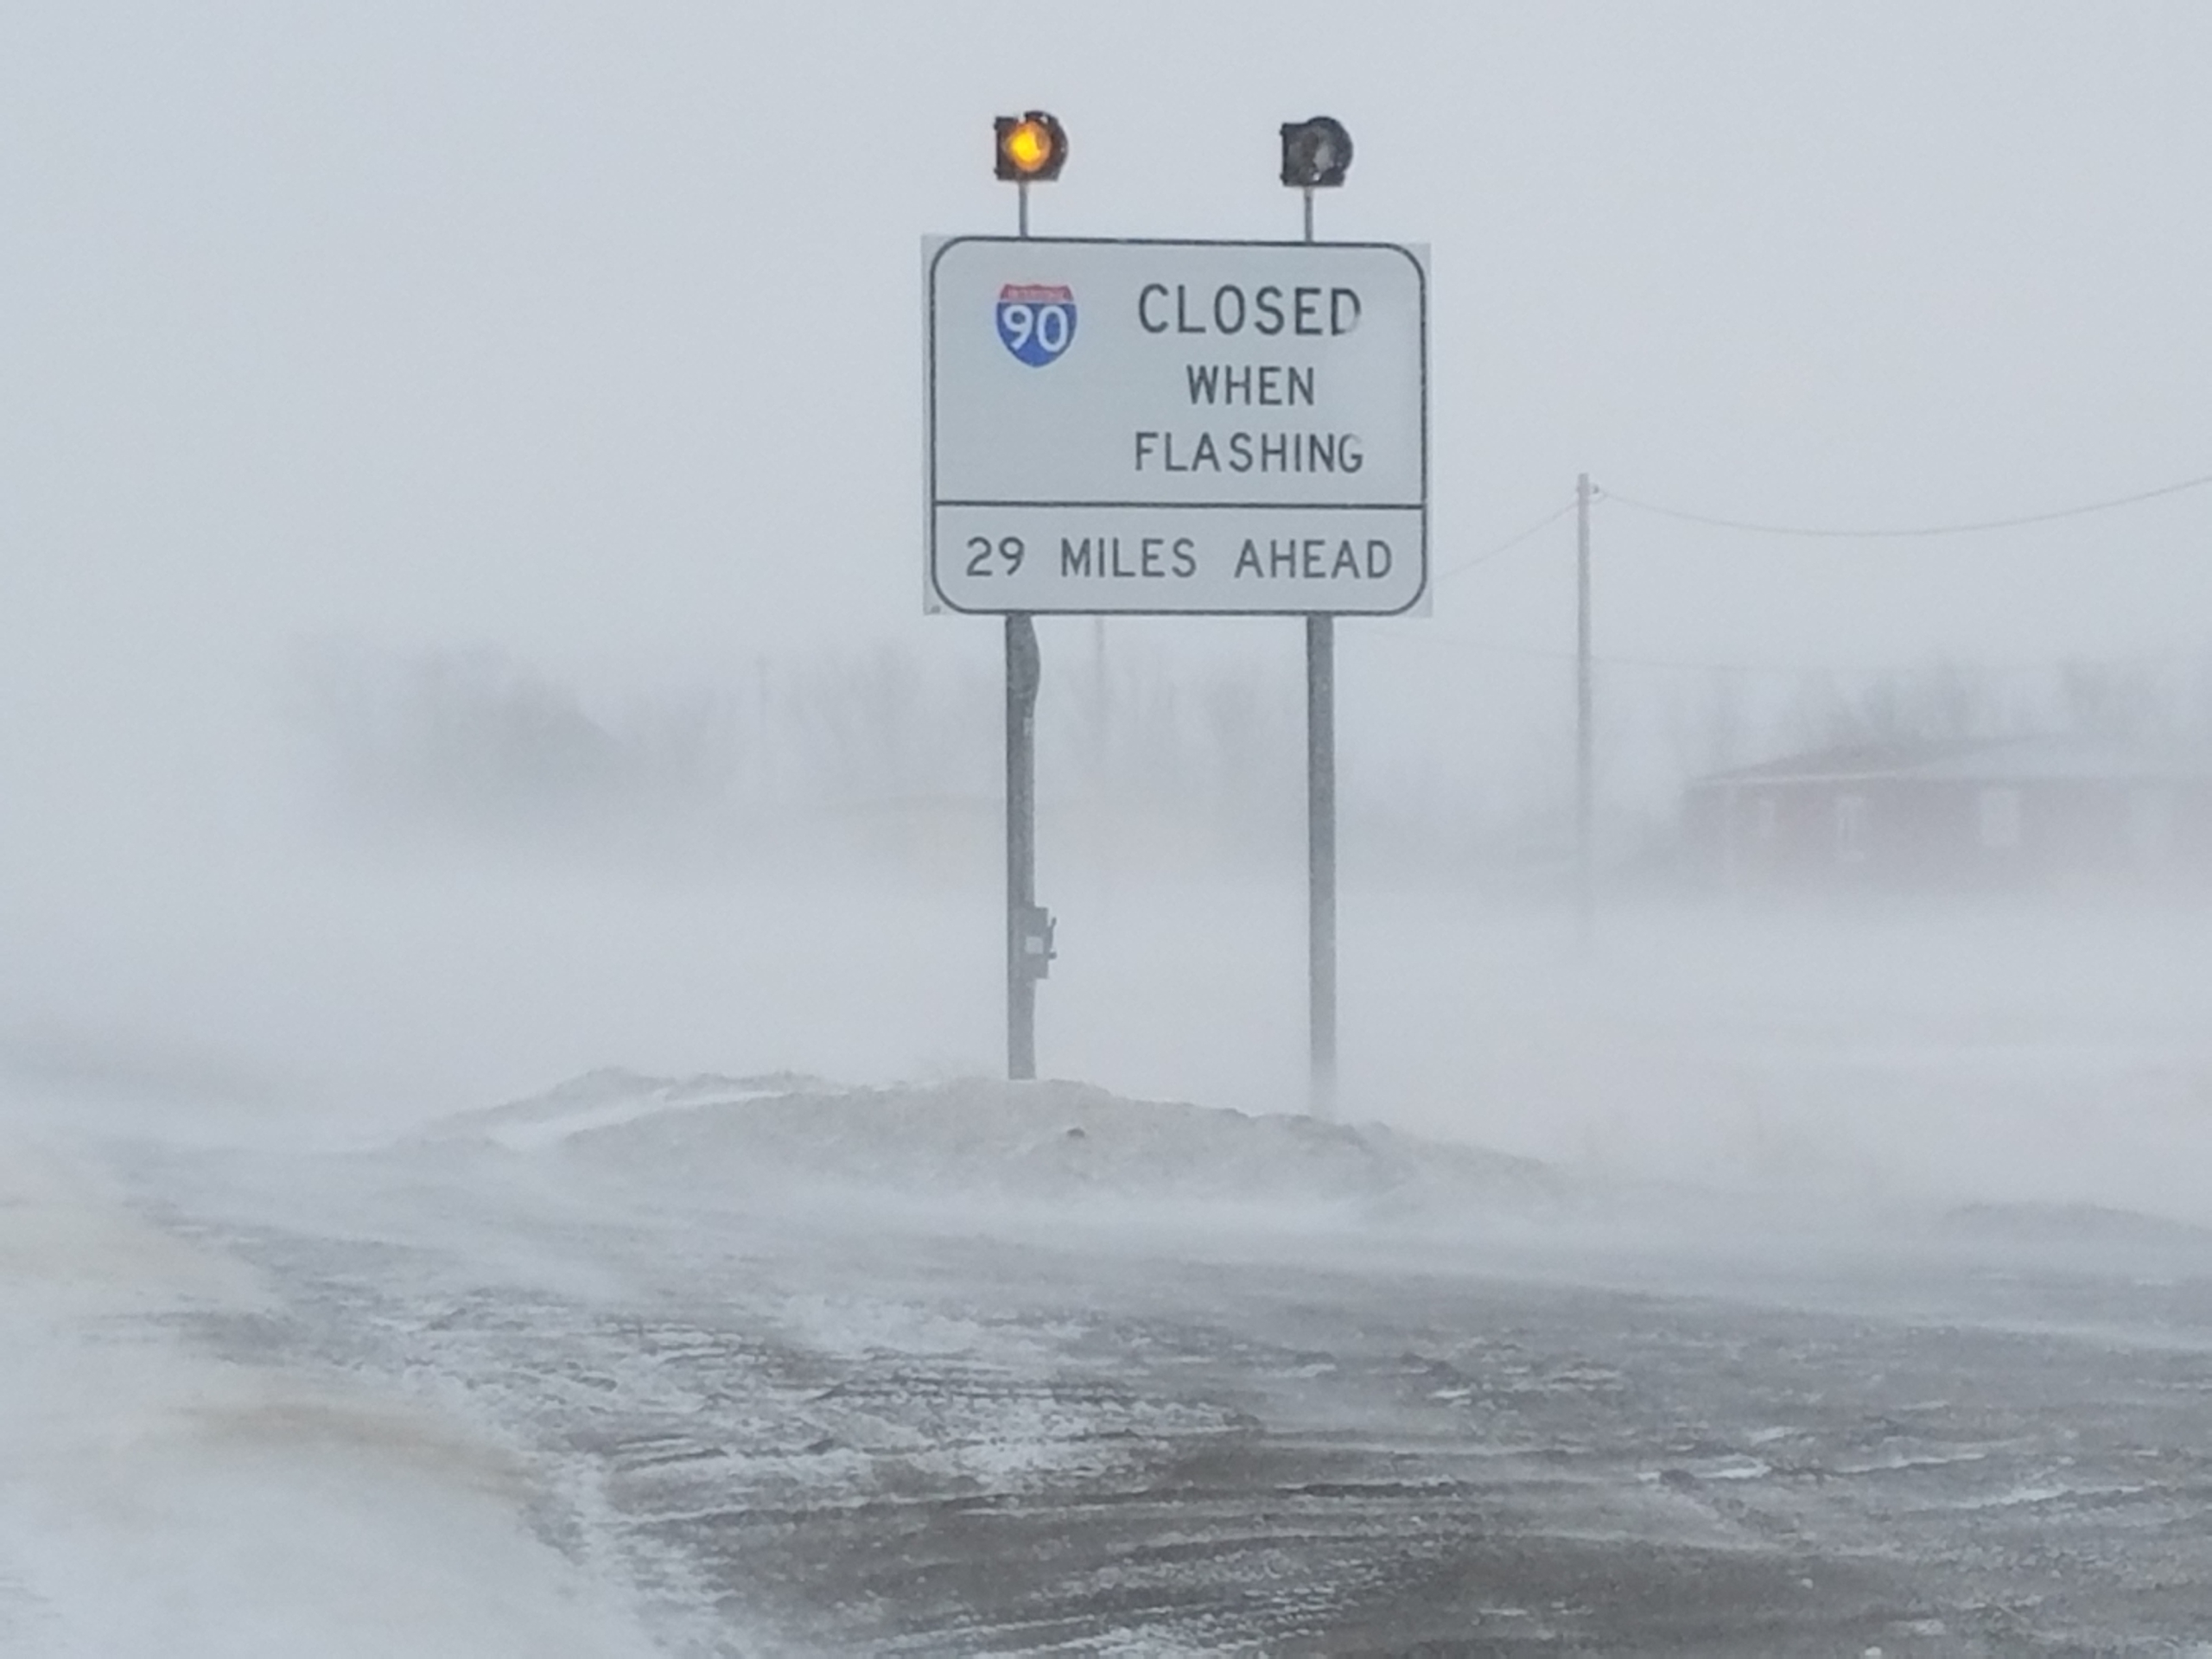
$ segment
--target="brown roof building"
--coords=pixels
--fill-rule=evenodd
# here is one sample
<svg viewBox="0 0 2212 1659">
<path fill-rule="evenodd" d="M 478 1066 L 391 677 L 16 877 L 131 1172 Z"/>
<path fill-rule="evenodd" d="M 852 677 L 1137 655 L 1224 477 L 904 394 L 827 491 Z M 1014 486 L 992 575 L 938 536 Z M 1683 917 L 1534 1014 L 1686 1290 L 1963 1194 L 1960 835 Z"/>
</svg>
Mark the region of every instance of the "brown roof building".
<svg viewBox="0 0 2212 1659">
<path fill-rule="evenodd" d="M 2212 753 L 2063 738 L 1853 745 L 1700 778 L 1688 785 L 1683 814 L 1687 842 L 1700 868 L 1734 890 L 1778 887 L 1850 889 L 1994 889 L 2094 884 L 2158 885 L 2212 882 Z"/>
</svg>

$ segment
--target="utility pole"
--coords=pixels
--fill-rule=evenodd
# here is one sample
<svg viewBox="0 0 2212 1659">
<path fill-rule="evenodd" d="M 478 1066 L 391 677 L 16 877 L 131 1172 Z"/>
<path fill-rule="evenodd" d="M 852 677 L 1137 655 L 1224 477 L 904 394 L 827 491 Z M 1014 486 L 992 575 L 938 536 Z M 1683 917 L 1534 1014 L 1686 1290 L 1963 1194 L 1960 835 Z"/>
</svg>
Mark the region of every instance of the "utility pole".
<svg viewBox="0 0 2212 1659">
<path fill-rule="evenodd" d="M 1577 640 L 1576 814 L 1575 823 L 1578 943 L 1586 954 L 1592 949 L 1594 930 L 1593 774 L 1594 757 L 1590 514 L 1592 488 L 1588 473 L 1580 474 L 1577 485 Z"/>
</svg>

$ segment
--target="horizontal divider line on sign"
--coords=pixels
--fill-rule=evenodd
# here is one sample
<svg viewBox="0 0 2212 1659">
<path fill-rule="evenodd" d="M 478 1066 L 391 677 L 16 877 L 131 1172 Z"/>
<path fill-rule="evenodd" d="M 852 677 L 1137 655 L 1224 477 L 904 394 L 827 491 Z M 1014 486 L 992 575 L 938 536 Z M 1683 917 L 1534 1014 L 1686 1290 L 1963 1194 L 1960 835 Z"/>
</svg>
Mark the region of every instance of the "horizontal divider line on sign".
<svg viewBox="0 0 2212 1659">
<path fill-rule="evenodd" d="M 1122 509 L 1141 510 L 1272 512 L 1423 512 L 1426 505 L 1420 502 L 1264 502 L 1082 500 L 1045 499 L 1020 500 L 939 499 L 931 502 L 934 508 L 1048 509 L 1103 510 Z"/>
</svg>

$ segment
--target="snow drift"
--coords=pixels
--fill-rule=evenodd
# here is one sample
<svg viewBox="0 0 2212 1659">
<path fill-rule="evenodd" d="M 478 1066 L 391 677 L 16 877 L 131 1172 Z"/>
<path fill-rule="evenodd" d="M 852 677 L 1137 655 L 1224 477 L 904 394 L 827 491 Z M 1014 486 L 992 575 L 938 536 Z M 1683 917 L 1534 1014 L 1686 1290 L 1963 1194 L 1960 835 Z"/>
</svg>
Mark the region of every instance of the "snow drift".
<svg viewBox="0 0 2212 1659">
<path fill-rule="evenodd" d="M 428 1137 L 560 1160 L 566 1166 L 649 1179 L 718 1200 L 772 1201 L 799 1192 L 842 1193 L 876 1214 L 952 1207 L 974 1214 L 988 1205 L 1090 1214 L 1180 1212 L 1240 1219 L 1435 1227 L 1471 1223 L 1497 1211 L 1555 1207 L 1567 1198 L 1567 1184 L 1538 1161 L 1416 1138 L 1378 1124 L 1353 1125 L 1169 1102 L 1135 1100 L 1074 1081 L 1013 1083 L 978 1078 L 880 1088 L 849 1088 L 793 1074 L 668 1079 L 601 1070 L 525 1100 L 445 1121 Z"/>
</svg>

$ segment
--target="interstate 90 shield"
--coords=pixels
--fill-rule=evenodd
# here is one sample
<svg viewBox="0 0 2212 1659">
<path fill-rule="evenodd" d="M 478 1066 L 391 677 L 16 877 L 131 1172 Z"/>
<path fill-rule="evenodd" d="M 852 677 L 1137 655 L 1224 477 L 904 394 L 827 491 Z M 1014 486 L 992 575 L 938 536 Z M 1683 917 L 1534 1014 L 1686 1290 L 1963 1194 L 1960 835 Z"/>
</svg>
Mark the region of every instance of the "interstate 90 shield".
<svg viewBox="0 0 2212 1659">
<path fill-rule="evenodd" d="M 1044 367 L 1057 360 L 1072 343 L 1077 326 L 1077 308 L 1071 289 L 1065 285 L 1008 283 L 1002 286 L 995 308 L 996 326 L 1001 340 L 1017 359 L 1032 367 Z"/>
</svg>

